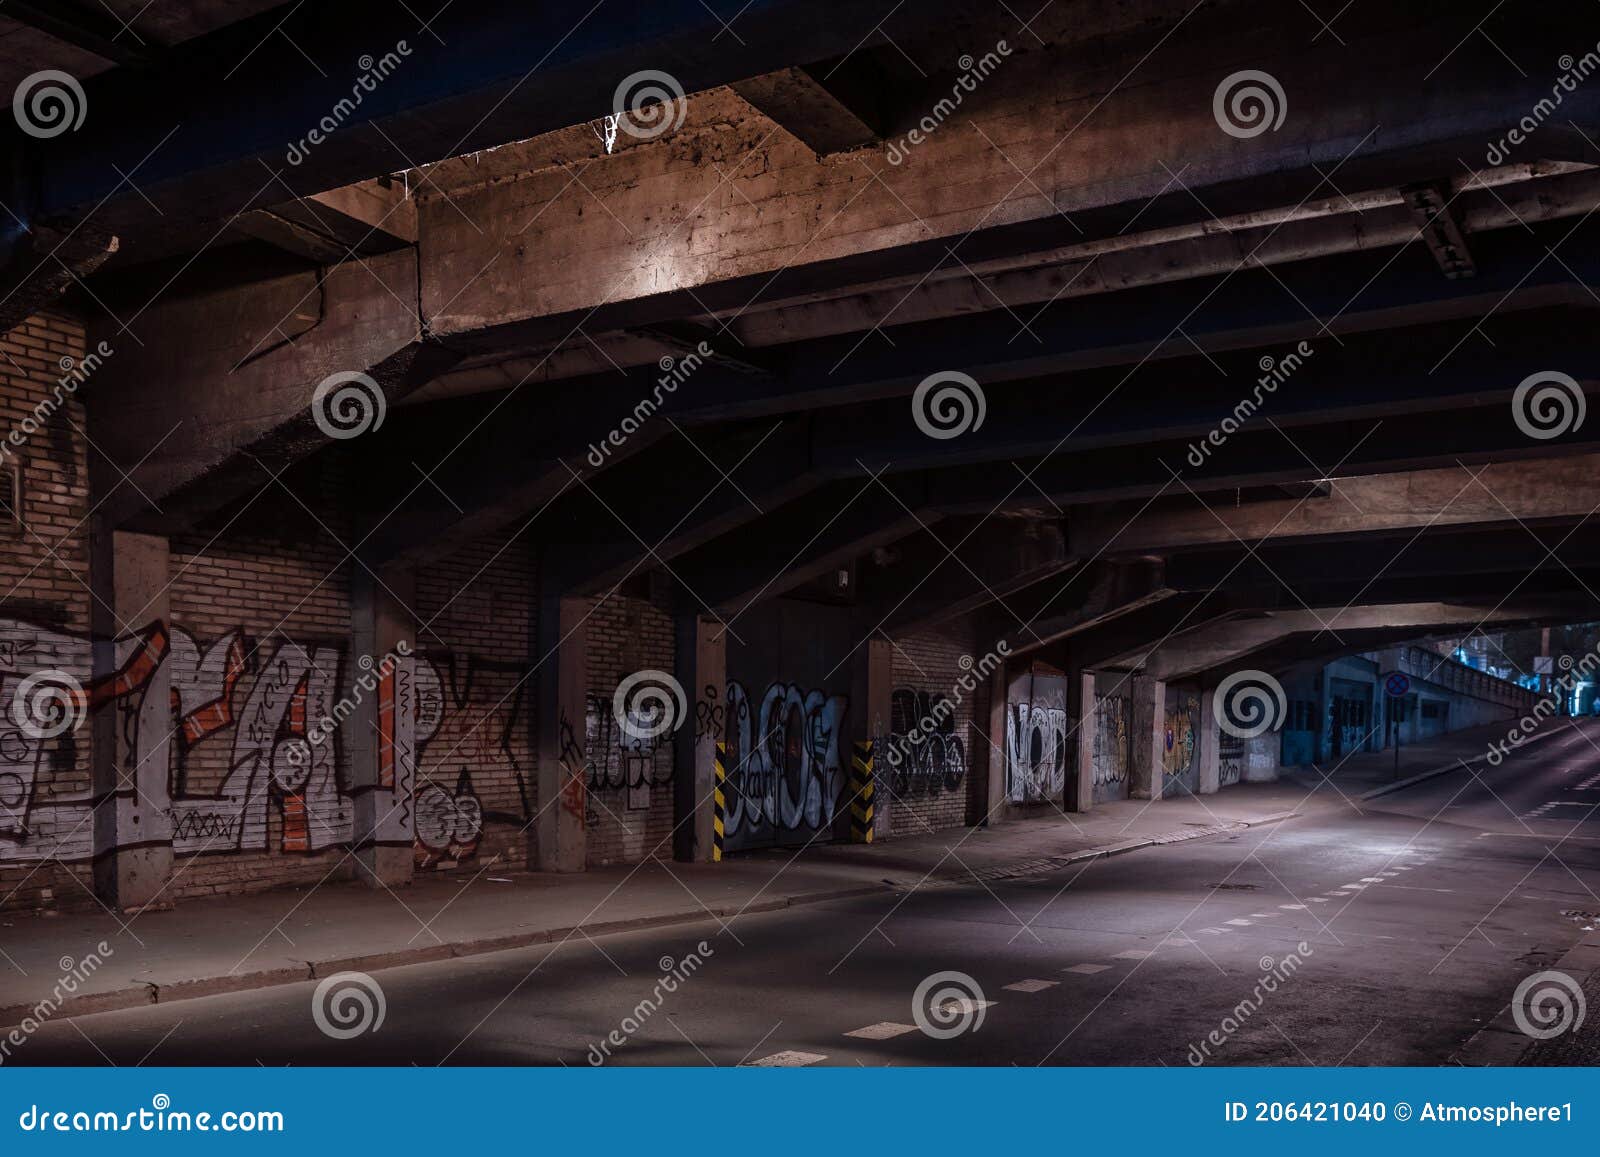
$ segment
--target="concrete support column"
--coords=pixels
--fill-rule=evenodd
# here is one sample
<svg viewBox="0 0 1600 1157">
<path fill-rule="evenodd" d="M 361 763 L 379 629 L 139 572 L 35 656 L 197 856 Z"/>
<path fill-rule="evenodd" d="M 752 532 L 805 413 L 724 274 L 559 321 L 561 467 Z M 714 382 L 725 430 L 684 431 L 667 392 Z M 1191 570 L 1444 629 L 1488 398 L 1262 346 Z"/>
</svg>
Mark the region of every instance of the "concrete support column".
<svg viewBox="0 0 1600 1157">
<path fill-rule="evenodd" d="M 1213 689 L 1202 686 L 1200 709 L 1196 727 L 1196 756 L 1198 763 L 1198 794 L 1214 794 L 1220 790 L 1220 733 L 1212 698 Z"/>
<path fill-rule="evenodd" d="M 1070 715 L 1075 722 L 1076 774 L 1068 785 L 1065 805 L 1070 812 L 1089 812 L 1093 806 L 1094 744 L 1098 722 L 1096 716 L 1097 703 L 1095 674 L 1091 671 L 1078 669 L 1069 679 Z"/>
<path fill-rule="evenodd" d="M 1132 798 L 1158 800 L 1162 798 L 1166 682 L 1140 675 L 1131 679 L 1130 730 L 1131 743 L 1130 794 Z"/>
<path fill-rule="evenodd" d="M 586 716 L 587 701 L 586 622 L 592 608 L 588 599 L 565 598 L 547 589 L 539 597 L 533 653 L 540 663 L 534 674 L 533 710 L 530 715 L 537 766 L 537 810 L 529 852 L 529 865 L 543 872 L 581 872 L 586 867 L 587 811 Z"/>
<path fill-rule="evenodd" d="M 873 839 L 880 840 L 888 837 L 891 830 L 890 812 L 895 805 L 892 794 L 884 785 L 891 772 L 883 750 L 889 741 L 891 731 L 892 671 L 893 646 L 886 638 L 868 638 L 856 652 L 853 659 L 851 695 L 847 730 L 852 742 L 871 741 L 875 744 L 874 769 L 877 788 L 874 794 Z M 840 800 L 839 814 L 842 824 L 840 838 L 848 836 L 849 806 L 850 800 L 848 794 Z"/>
<path fill-rule="evenodd" d="M 171 874 L 173 860 L 169 776 L 175 716 L 171 704 L 171 664 L 159 660 L 141 690 L 126 698 L 113 695 L 99 710 L 92 723 L 92 784 L 95 797 L 93 881 L 96 893 L 108 906 L 129 911 L 160 903 Z M 91 683 L 104 686 L 145 647 L 148 656 L 164 660 L 169 616 L 170 551 L 165 537 L 102 529 L 91 534 L 91 577 L 95 598 L 91 613 L 93 641 L 90 673 Z M 122 725 L 128 711 L 137 714 L 133 728 Z"/>
<path fill-rule="evenodd" d="M 1006 792 L 1009 724 L 1007 695 L 1009 683 L 1006 664 L 1002 664 L 991 676 L 988 721 L 988 769 L 983 823 L 1002 817 L 1007 803 Z"/>
<path fill-rule="evenodd" d="M 692 718 L 682 722 L 673 736 L 673 859 L 680 861 L 710 861 L 712 857 L 713 790 L 715 745 L 726 738 L 726 635 L 717 621 L 690 611 L 680 611 L 675 618 L 675 674 L 692 704 Z"/>
<path fill-rule="evenodd" d="M 413 876 L 415 834 L 413 801 L 416 789 L 420 741 L 416 727 L 421 714 L 416 669 L 415 578 L 410 568 L 385 568 L 376 575 L 357 567 L 351 577 L 352 648 L 354 665 L 347 678 L 369 673 L 378 679 L 376 695 L 362 694 L 350 724 L 339 729 L 351 772 L 355 858 L 359 877 L 371 886 L 389 888 L 409 884 Z"/>
</svg>

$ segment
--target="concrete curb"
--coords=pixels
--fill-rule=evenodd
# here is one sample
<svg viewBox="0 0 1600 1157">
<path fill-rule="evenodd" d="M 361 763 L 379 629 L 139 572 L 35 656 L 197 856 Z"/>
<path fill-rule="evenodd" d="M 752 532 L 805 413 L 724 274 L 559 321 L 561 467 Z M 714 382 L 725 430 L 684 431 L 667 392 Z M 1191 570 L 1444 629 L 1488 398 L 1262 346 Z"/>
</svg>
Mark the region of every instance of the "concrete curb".
<svg viewBox="0 0 1600 1157">
<path fill-rule="evenodd" d="M 301 968 L 276 968 L 159 984 L 147 981 L 104 992 L 69 997 L 48 1013 L 49 1019 L 81 1016 L 317 980 L 342 971 L 366 972 L 490 953 L 561 941 L 579 933 L 579 927 L 556 927 L 442 944 L 432 944 L 383 952 L 306 961 Z M 750 903 L 693 908 L 661 915 L 629 918 L 583 925 L 580 931 L 587 936 L 602 936 L 696 922 L 711 917 L 723 919 L 900 890 L 899 886 L 883 881 L 872 885 L 779 896 Z M 1299 812 L 1282 812 L 1250 820 L 1141 838 L 977 872 L 978 880 L 1007 878 L 1121 854 L 1141 848 L 1176 843 L 1223 834 L 1294 817 Z M 17 1026 L 35 1013 L 37 1003 L 0 1006 L 0 1030 Z M 958 879 L 940 879 L 936 886 L 971 886 L 971 875 Z"/>
<path fill-rule="evenodd" d="M 1455 760 L 1432 768 L 1402 780 L 1373 789 L 1359 795 L 1356 799 L 1365 801 L 1405 789 L 1449 772 L 1460 770 L 1463 763 L 1474 763 L 1486 756 L 1459 757 Z M 1529 737 L 1518 747 L 1524 747 L 1542 742 L 1567 732 L 1568 728 L 1561 728 Z"/>
</svg>

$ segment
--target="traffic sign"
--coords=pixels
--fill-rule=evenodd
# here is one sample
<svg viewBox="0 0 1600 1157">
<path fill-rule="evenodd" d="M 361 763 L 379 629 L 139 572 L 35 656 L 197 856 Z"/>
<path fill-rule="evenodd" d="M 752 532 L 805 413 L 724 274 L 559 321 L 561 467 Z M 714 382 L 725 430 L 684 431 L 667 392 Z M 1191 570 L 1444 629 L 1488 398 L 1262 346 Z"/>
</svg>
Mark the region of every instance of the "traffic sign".
<svg viewBox="0 0 1600 1157">
<path fill-rule="evenodd" d="M 1386 675 L 1384 681 L 1385 692 L 1389 697 L 1398 698 L 1407 694 L 1410 688 L 1410 678 L 1402 672 L 1394 671 Z"/>
</svg>

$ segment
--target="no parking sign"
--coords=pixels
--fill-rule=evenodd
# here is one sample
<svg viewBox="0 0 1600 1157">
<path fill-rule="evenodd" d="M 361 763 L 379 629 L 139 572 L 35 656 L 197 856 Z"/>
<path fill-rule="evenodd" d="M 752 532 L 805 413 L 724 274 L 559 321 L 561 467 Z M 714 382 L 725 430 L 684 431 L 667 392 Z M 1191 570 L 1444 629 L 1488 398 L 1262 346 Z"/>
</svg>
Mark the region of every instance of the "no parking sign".
<svg viewBox="0 0 1600 1157">
<path fill-rule="evenodd" d="M 1408 693 L 1410 686 L 1410 681 L 1407 675 L 1398 671 L 1394 671 L 1387 674 L 1384 679 L 1384 687 L 1386 695 L 1393 698 L 1402 697 Z"/>
</svg>

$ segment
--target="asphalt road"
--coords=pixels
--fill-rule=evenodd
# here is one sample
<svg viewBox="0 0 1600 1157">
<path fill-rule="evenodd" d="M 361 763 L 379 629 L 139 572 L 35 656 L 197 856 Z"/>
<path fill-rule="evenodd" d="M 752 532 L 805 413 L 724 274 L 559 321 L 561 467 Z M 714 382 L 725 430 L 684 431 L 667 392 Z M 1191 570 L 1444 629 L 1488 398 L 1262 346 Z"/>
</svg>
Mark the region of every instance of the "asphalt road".
<svg viewBox="0 0 1600 1157">
<path fill-rule="evenodd" d="M 1518 981 L 1558 959 L 1600 911 L 1600 727 L 1590 725 L 1519 751 L 1501 767 L 1449 774 L 1354 809 L 1326 810 L 1247 832 L 1139 851 L 1038 877 L 865 898 L 717 921 L 377 972 L 384 1008 L 381 1024 L 341 1040 L 318 1027 L 313 982 L 48 1023 L 8 1063 L 233 1064 L 620 1064 L 728 1065 L 770 1060 L 833 1064 L 1445 1064 L 1468 1037 L 1507 1004 Z M 924 1016 L 934 1035 L 918 1027 L 913 995 L 928 976 L 962 973 Z M 699 953 L 691 975 L 663 986 L 662 973 L 682 975 L 690 953 Z"/>
</svg>

